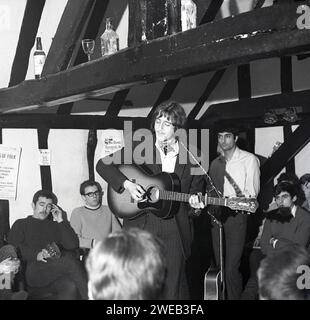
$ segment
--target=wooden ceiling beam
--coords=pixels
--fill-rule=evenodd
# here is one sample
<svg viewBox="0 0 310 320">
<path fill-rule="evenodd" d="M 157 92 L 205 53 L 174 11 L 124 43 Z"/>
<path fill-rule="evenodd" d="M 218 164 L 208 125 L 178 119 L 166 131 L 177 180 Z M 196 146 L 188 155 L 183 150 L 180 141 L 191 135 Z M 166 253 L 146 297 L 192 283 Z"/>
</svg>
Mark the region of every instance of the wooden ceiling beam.
<svg viewBox="0 0 310 320">
<path fill-rule="evenodd" d="M 2 112 L 22 109 L 30 107 L 46 107 L 105 94 L 156 81 L 174 79 L 185 75 L 219 69 L 231 65 L 246 63 L 254 60 L 288 54 L 295 54 L 310 50 L 309 36 L 310 30 L 298 30 L 296 26 L 296 5 L 281 5 L 248 12 L 212 23 L 203 25 L 191 30 L 144 43 L 137 47 L 124 49 L 113 55 L 105 57 L 74 67 L 69 70 L 44 77 L 39 80 L 26 81 L 15 87 L 0 90 L 0 108 Z"/>
<path fill-rule="evenodd" d="M 26 114 L 14 114 L 0 115 L 0 127 L 4 129 L 9 128 L 40 129 L 38 128 L 61 129 L 83 129 L 87 130 L 92 129 L 98 129 L 98 130 L 111 128 L 120 129 L 124 129 L 124 121 L 131 121 L 134 129 L 143 128 L 148 128 L 150 125 L 150 121 L 144 117 L 117 117 L 102 115 L 60 115 L 54 114 L 32 113 Z M 190 124 L 194 126 L 197 125 L 197 121 Z"/>
<path fill-rule="evenodd" d="M 77 46 L 80 46 L 81 35 L 87 20 L 94 6 L 95 0 L 69 0 L 65 8 L 59 24 L 54 38 L 46 59 L 42 72 L 42 76 L 59 72 L 67 69 L 70 65 L 70 60 L 72 64 L 72 56 Z"/>
<path fill-rule="evenodd" d="M 261 169 L 261 186 L 263 186 L 272 180 L 286 165 L 289 161 L 293 159 L 296 155 L 310 140 L 309 130 L 310 122 L 310 118 L 302 123 L 300 125 L 295 131 L 290 134 L 285 141 L 279 148 L 263 165 Z"/>
<path fill-rule="evenodd" d="M 10 87 L 18 84 L 25 80 L 28 68 L 30 53 L 35 43 L 35 40 L 40 22 L 45 3 L 45 0 L 27 0 L 22 23 L 20 31 L 19 36 L 18 42 L 12 66 L 10 78 L 8 87 Z"/>
<path fill-rule="evenodd" d="M 148 118 L 151 119 L 158 105 L 166 100 L 170 99 L 170 98 L 177 87 L 181 79 L 182 78 L 176 78 L 178 79 L 169 80 L 165 85 L 159 95 L 151 110 L 148 115 Z M 211 0 L 211 2 L 208 7 L 204 15 L 199 23 L 199 25 L 201 25 L 214 20 L 223 2 L 222 0 Z"/>
<path fill-rule="evenodd" d="M 302 90 L 304 91 L 290 92 L 277 94 L 253 98 L 238 100 L 230 102 L 214 104 L 210 105 L 206 112 L 199 120 L 203 127 L 207 127 L 217 121 L 231 119 L 240 119 L 244 118 L 245 120 L 249 118 L 263 118 L 266 111 L 280 109 L 290 107 L 297 107 L 302 110 L 302 113 L 308 113 L 310 110 L 310 90 Z"/>
</svg>

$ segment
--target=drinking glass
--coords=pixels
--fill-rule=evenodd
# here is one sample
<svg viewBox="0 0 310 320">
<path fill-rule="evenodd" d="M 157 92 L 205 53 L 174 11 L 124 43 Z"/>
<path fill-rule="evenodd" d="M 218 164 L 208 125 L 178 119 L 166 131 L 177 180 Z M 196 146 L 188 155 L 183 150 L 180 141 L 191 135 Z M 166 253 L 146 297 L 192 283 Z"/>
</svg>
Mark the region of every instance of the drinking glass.
<svg viewBox="0 0 310 320">
<path fill-rule="evenodd" d="M 92 39 L 83 39 L 82 42 L 82 47 L 84 52 L 87 56 L 88 57 L 88 61 L 90 61 L 90 55 L 93 54 L 95 45 L 95 41 Z"/>
</svg>

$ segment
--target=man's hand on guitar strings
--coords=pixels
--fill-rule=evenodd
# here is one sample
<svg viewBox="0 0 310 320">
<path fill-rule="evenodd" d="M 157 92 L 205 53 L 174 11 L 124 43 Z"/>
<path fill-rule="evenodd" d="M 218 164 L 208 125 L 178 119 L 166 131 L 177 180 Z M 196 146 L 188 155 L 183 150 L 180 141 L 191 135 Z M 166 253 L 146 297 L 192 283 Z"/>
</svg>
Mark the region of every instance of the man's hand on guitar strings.
<svg viewBox="0 0 310 320">
<path fill-rule="evenodd" d="M 202 194 L 200 193 L 192 195 L 191 195 L 189 199 L 189 202 L 190 206 L 196 209 L 203 209 L 205 206 L 202 200 Z"/>
<path fill-rule="evenodd" d="M 147 200 L 148 199 L 144 198 L 145 191 L 142 186 L 139 185 L 130 181 L 131 180 L 126 180 L 124 183 L 124 188 L 130 193 L 132 198 L 137 201 L 142 202 Z"/>
</svg>

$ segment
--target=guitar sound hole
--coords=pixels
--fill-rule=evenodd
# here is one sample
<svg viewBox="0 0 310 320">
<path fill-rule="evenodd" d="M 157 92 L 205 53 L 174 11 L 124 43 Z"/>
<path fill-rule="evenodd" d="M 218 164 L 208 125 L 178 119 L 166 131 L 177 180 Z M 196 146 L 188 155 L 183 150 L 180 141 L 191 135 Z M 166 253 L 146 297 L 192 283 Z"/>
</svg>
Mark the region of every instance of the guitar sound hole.
<svg viewBox="0 0 310 320">
<path fill-rule="evenodd" d="M 158 187 L 154 186 L 148 188 L 146 194 L 147 194 L 148 202 L 151 203 L 156 203 L 159 199 L 159 191 Z"/>
</svg>

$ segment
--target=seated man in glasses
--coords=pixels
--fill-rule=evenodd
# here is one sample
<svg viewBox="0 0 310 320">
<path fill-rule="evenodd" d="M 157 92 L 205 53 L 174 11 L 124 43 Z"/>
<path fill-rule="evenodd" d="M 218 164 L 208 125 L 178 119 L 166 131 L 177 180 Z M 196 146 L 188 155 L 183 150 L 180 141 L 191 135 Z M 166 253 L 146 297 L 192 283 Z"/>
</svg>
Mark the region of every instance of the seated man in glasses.
<svg viewBox="0 0 310 320">
<path fill-rule="evenodd" d="M 91 180 L 86 180 L 80 186 L 80 193 L 85 205 L 74 209 L 71 214 L 70 223 L 72 227 L 75 231 L 79 239 L 79 245 L 83 252 L 81 253 L 87 253 L 89 249 L 93 247 L 96 241 L 99 241 L 106 237 L 111 231 L 117 231 L 121 229 L 121 225 L 120 223 L 111 211 L 108 206 L 102 205 L 102 198 L 103 194 L 102 189 L 99 183 Z"/>
</svg>

